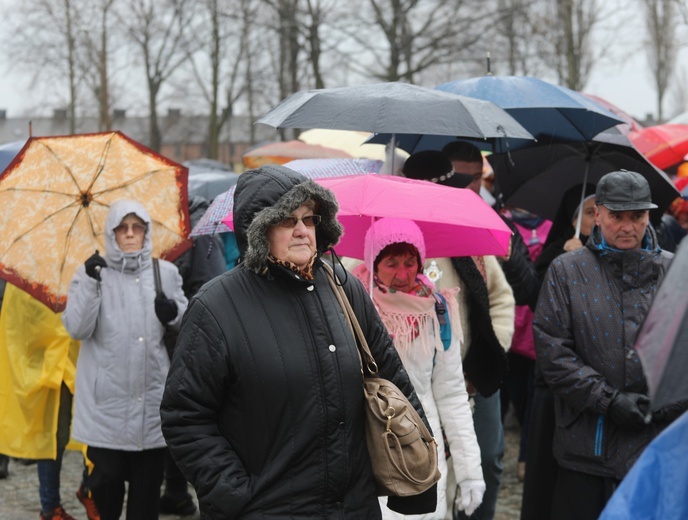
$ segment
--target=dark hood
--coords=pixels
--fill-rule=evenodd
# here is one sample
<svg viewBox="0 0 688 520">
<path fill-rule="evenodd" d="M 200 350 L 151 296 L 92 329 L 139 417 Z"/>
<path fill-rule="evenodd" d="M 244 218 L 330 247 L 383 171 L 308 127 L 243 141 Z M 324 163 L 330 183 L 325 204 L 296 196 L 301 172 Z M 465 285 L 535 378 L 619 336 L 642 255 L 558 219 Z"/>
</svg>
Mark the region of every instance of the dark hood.
<svg viewBox="0 0 688 520">
<path fill-rule="evenodd" d="M 336 218 L 338 204 L 332 192 L 310 180 L 297 172 L 283 166 L 273 165 L 266 165 L 259 168 L 247 171 L 239 177 L 234 196 L 233 222 L 237 243 L 243 263 L 250 269 L 259 274 L 266 268 L 269 249 L 266 233 L 269 227 L 289 216 L 292 212 L 308 200 L 314 200 L 318 205 L 317 213 L 322 217 L 322 222 L 316 229 L 317 250 L 319 255 L 337 243 L 342 235 L 343 230 Z"/>
</svg>

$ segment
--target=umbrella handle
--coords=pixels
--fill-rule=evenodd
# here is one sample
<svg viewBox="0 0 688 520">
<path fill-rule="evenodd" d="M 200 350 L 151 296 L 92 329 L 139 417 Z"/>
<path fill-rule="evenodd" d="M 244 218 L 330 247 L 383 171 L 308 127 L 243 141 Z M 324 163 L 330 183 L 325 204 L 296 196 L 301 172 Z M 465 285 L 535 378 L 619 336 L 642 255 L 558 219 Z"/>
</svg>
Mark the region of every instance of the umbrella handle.
<svg viewBox="0 0 688 520">
<path fill-rule="evenodd" d="M 99 264 L 98 266 L 95 266 L 94 271 L 97 273 L 95 274 L 100 274 L 102 268 Z M 97 249 L 96 248 L 95 252 L 98 256 L 99 254 L 99 250 Z"/>
<path fill-rule="evenodd" d="M 585 190 L 587 183 L 590 163 L 589 156 L 587 161 L 586 159 L 586 164 L 584 176 L 583 183 L 581 191 L 581 196 L 577 218 L 576 227 L 575 231 L 574 238 L 579 239 L 580 237 L 580 230 L 582 219 L 583 210 L 583 206 L 585 199 Z"/>
</svg>

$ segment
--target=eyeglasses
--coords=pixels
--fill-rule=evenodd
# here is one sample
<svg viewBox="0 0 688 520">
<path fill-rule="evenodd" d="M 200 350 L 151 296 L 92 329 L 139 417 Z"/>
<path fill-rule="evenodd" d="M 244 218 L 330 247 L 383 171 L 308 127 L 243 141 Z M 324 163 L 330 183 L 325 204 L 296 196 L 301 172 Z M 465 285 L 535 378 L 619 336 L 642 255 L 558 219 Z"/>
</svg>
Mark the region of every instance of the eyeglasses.
<svg viewBox="0 0 688 520">
<path fill-rule="evenodd" d="M 301 218 L 290 216 L 277 223 L 278 226 L 291 229 L 295 228 L 299 221 L 303 222 L 305 226 L 310 227 L 314 227 L 321 223 L 322 219 L 320 215 L 312 215 L 308 216 L 305 216 Z"/>
<path fill-rule="evenodd" d="M 146 226 L 139 223 L 134 223 L 129 225 L 122 223 L 114 228 L 114 232 L 117 234 L 126 234 L 131 227 L 132 232 L 137 235 L 144 234 L 146 230 Z"/>
</svg>

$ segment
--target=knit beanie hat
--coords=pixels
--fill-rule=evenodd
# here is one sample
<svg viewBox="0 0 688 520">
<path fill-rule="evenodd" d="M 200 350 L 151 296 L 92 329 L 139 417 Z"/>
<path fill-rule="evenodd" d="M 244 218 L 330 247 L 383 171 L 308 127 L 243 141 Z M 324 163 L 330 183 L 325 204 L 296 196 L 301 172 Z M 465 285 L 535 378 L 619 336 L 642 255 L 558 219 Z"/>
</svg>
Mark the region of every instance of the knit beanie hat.
<svg viewBox="0 0 688 520">
<path fill-rule="evenodd" d="M 374 272 L 373 266 L 377 257 L 384 248 L 395 243 L 407 243 L 413 245 L 419 252 L 421 264 L 420 270 L 425 260 L 425 246 L 423 234 L 417 224 L 413 220 L 394 218 L 381 218 L 373 223 L 366 233 L 364 248 L 364 262 L 370 274 Z"/>
</svg>

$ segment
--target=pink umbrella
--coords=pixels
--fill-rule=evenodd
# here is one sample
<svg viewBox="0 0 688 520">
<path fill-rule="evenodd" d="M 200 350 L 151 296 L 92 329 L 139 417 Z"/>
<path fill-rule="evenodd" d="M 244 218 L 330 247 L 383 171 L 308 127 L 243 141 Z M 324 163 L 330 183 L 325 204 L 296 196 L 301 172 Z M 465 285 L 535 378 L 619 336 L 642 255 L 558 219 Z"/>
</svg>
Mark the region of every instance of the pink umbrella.
<svg viewBox="0 0 688 520">
<path fill-rule="evenodd" d="M 425 237 L 427 257 L 441 257 L 483 255 L 507 255 L 511 231 L 492 208 L 471 190 L 454 188 L 428 182 L 378 174 L 374 175 L 354 175 L 345 177 L 314 179 L 318 183 L 334 192 L 340 207 L 338 218 L 344 229 L 344 235 L 335 249 L 339 255 L 363 259 L 364 238 L 368 228 L 376 218 L 391 217 L 410 219 L 417 223 Z M 222 222 L 229 227 L 233 228 L 233 216 L 231 212 Z"/>
</svg>

